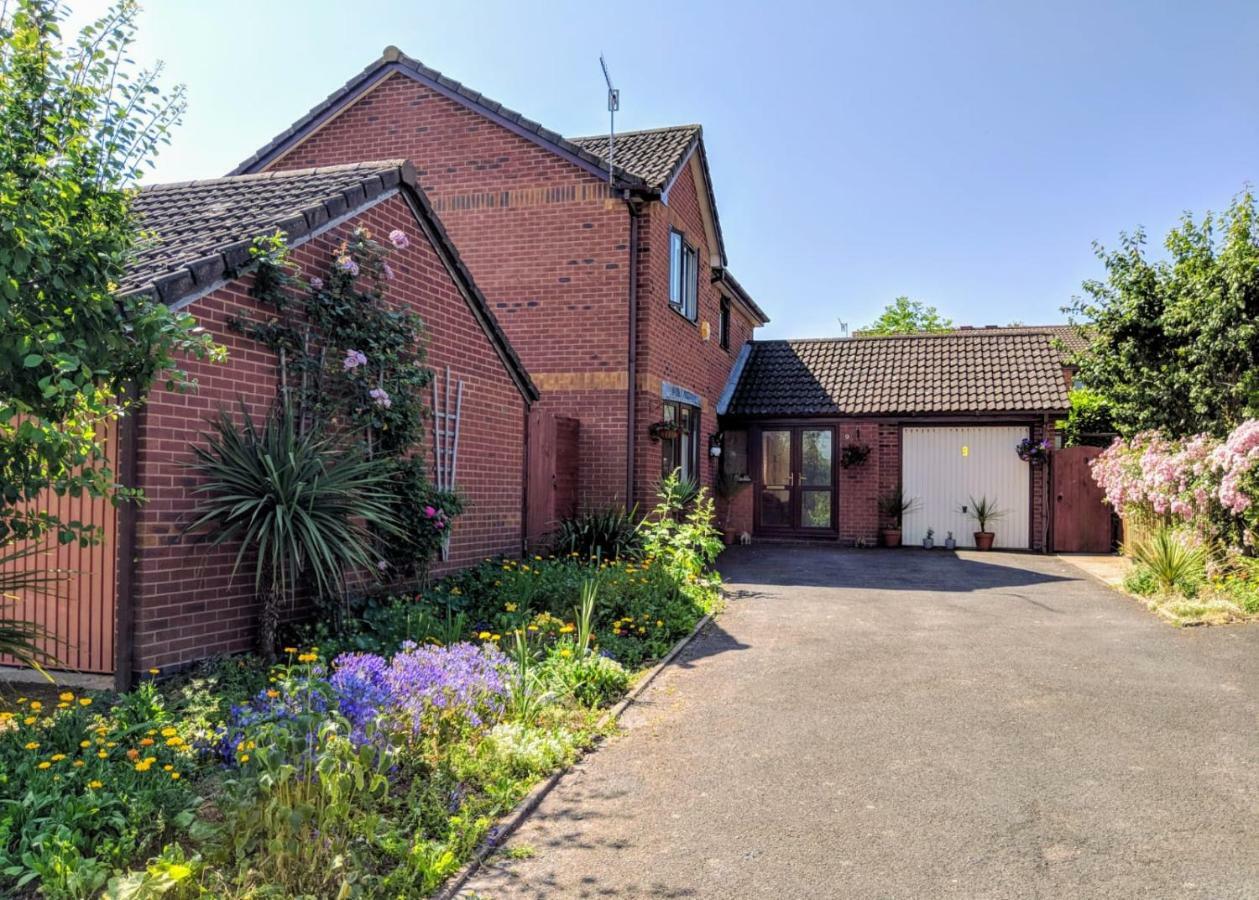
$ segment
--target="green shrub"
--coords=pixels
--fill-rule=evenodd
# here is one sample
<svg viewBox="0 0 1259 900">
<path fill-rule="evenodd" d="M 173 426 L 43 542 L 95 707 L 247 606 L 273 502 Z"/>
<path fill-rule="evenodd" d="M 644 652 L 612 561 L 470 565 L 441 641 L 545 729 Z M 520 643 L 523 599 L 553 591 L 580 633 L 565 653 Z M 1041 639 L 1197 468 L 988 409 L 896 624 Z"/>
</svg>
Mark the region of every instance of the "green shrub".
<svg viewBox="0 0 1259 900">
<path fill-rule="evenodd" d="M 606 706 L 620 699 L 628 689 L 630 681 L 629 672 L 616 660 L 600 654 L 574 655 L 563 656 L 562 651 L 551 654 L 545 667 L 545 677 L 582 705 L 593 708 Z"/>
<path fill-rule="evenodd" d="M 1141 596 L 1149 596 L 1157 592 L 1159 588 L 1158 581 L 1151 570 L 1143 565 L 1134 565 L 1126 576 L 1123 583 L 1126 591 Z"/>
<path fill-rule="evenodd" d="M 1194 597 L 1206 576 L 1207 550 L 1202 544 L 1169 528 L 1161 528 L 1149 536 L 1136 542 L 1130 549 L 1130 554 L 1138 567 L 1147 571 L 1160 592 L 1167 593 L 1179 592 L 1188 597 Z"/>
<path fill-rule="evenodd" d="M 574 554 L 587 559 L 614 560 L 636 556 L 641 549 L 642 539 L 640 534 L 636 507 L 628 511 L 623 507 L 610 506 L 598 511 L 590 512 L 562 520 L 551 538 L 551 544 L 556 554 Z"/>
</svg>

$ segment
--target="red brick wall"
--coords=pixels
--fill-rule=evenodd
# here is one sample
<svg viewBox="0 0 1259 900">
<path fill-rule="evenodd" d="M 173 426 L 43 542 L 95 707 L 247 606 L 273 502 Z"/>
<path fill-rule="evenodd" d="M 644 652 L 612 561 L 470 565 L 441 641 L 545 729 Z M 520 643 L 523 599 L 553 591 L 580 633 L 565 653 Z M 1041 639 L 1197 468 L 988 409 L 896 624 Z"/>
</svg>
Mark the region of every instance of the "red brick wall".
<svg viewBox="0 0 1259 900">
<path fill-rule="evenodd" d="M 638 380 L 636 396 L 638 453 L 635 468 L 635 491 L 638 501 L 650 506 L 653 489 L 662 474 L 661 444 L 650 441 L 646 428 L 663 417 L 661 383 L 665 380 L 698 394 L 703 399 L 700 434 L 700 484 L 713 488 L 718 461 L 708 455 L 708 438 L 719 431 L 715 407 L 741 348 L 752 336 L 754 326 L 735 303 L 731 305 L 729 350 L 722 349 L 719 340 L 721 292 L 709 277 L 710 261 L 718 255 L 705 233 L 699 202 L 698 188 L 689 164 L 677 178 L 668 196 L 668 205 L 658 202 L 650 204 L 643 219 L 640 236 L 640 280 L 638 340 Z M 688 243 L 697 248 L 700 265 L 697 322 L 691 322 L 669 306 L 669 243 L 671 230 L 681 231 Z M 701 327 L 706 322 L 710 333 L 705 340 Z"/>
<path fill-rule="evenodd" d="M 241 397 L 256 420 L 264 414 L 276 393 L 275 358 L 266 348 L 226 329 L 228 317 L 258 308 L 248 295 L 249 277 L 242 278 L 195 302 L 189 310 L 229 351 L 230 361 L 222 366 L 191 360 L 187 369 L 199 382 L 196 392 L 180 394 L 160 389 L 153 394 L 140 419 L 139 483 L 149 500 L 138 510 L 135 603 L 135 667 L 144 670 L 252 647 L 257 613 L 250 580 L 244 571 L 231 577 L 236 547 L 211 548 L 181 537 L 181 530 L 197 500 L 191 492 L 196 481 L 185 468 L 209 418 L 224 406 L 234 410 Z M 345 224 L 298 248 L 292 256 L 309 275 L 325 271 L 330 247 L 353 227 L 362 224 L 381 236 L 398 227 L 414 237 L 409 248 L 389 256 L 395 279 L 388 290 L 391 302 L 405 305 L 423 317 L 428 333 L 428 364 L 439 374 L 450 364 L 453 377 L 465 381 L 457 483 L 468 509 L 455 521 L 449 569 L 495 554 L 519 554 L 522 537 L 525 402 L 431 246 L 424 239 L 405 201 L 393 196 Z M 431 429 L 424 459 L 432 467 Z"/>
<path fill-rule="evenodd" d="M 588 506 L 625 498 L 628 343 L 628 210 L 624 202 L 609 199 L 606 183 L 553 153 L 401 74 L 392 75 L 269 166 L 275 170 L 404 157 L 414 161 L 421 184 L 542 395 L 542 407 L 580 419 L 581 495 Z"/>
</svg>

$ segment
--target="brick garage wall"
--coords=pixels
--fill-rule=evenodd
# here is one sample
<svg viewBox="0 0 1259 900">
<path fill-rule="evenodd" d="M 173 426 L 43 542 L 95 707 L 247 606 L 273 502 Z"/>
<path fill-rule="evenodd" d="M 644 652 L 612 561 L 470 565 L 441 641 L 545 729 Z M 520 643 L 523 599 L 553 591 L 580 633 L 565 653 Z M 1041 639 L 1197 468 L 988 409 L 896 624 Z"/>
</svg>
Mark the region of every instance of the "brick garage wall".
<svg viewBox="0 0 1259 900">
<path fill-rule="evenodd" d="M 635 466 L 635 495 L 640 504 L 649 505 L 662 472 L 661 444 L 651 441 L 646 429 L 664 416 L 660 384 L 666 381 L 697 393 L 703 400 L 700 431 L 700 483 L 713 489 L 719 462 L 708 455 L 708 438 L 719 430 L 715 408 L 740 350 L 752 336 L 754 326 L 735 303 L 731 303 L 731 333 L 728 351 L 720 346 L 718 331 L 722 293 L 711 281 L 709 261 L 717 255 L 704 232 L 696 182 L 689 164 L 679 175 L 669 193 L 669 203 L 652 202 L 646 210 L 641 223 L 639 258 L 638 380 L 636 393 L 637 447 Z M 682 232 L 689 244 L 697 248 L 700 263 L 697 322 L 691 322 L 669 306 L 669 242 L 672 229 Z M 709 325 L 709 338 L 703 339 L 701 324 Z"/>
<path fill-rule="evenodd" d="M 135 669 L 169 666 L 254 646 L 257 611 L 250 580 L 244 572 L 231 576 L 236 547 L 211 548 L 180 535 L 195 504 L 193 476 L 185 468 L 209 418 L 225 407 L 235 411 L 239 398 L 256 420 L 264 415 L 276 394 L 276 359 L 266 348 L 227 329 L 228 317 L 259 309 L 249 294 L 248 275 L 193 303 L 189 312 L 229 350 L 230 360 L 222 366 L 191 360 L 187 368 L 199 383 L 194 393 L 156 390 L 140 416 L 138 473 L 148 501 L 138 510 L 134 596 L 135 616 Z M 409 307 L 423 318 L 428 332 L 428 364 L 439 374 L 450 364 L 453 377 L 465 381 L 457 485 L 469 508 L 454 526 L 451 558 L 443 570 L 475 562 L 488 555 L 520 553 L 526 404 L 432 247 L 425 241 L 406 203 L 397 195 L 294 251 L 293 258 L 310 275 L 324 271 L 332 245 L 360 223 L 379 236 L 399 227 L 414 237 L 409 248 L 389 256 L 395 278 L 387 292 L 391 302 Z M 432 468 L 431 426 L 424 458 Z"/>
<path fill-rule="evenodd" d="M 624 202 L 609 198 L 606 182 L 405 75 L 394 73 L 268 167 L 272 169 L 292 169 L 378 159 L 409 158 L 414 162 L 421 184 L 541 394 L 541 407 L 580 419 L 580 495 L 588 507 L 625 499 L 629 212 Z"/>
</svg>

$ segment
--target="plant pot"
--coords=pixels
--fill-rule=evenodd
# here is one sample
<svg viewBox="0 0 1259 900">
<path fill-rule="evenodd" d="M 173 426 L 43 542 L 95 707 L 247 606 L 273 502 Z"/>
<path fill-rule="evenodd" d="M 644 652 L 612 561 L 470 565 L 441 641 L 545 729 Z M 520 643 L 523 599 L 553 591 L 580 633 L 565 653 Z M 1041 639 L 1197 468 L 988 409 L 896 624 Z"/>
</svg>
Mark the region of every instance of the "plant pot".
<svg viewBox="0 0 1259 900">
<path fill-rule="evenodd" d="M 956 540 L 952 538 L 948 538 L 945 542 L 945 549 L 950 551 L 956 549 Z"/>
<path fill-rule="evenodd" d="M 925 538 L 922 544 L 923 548 L 929 550 L 934 547 L 934 540 L 930 538 Z"/>
<path fill-rule="evenodd" d="M 973 536 L 975 540 L 977 550 L 986 551 L 992 548 L 995 537 L 995 533 L 991 532 L 975 532 Z"/>
<path fill-rule="evenodd" d="M 723 529 L 721 532 L 722 541 L 727 546 L 732 546 L 735 542 L 737 536 L 735 531 L 727 529 Z"/>
<path fill-rule="evenodd" d="M 902 533 L 900 529 L 883 529 L 882 534 L 883 542 L 886 547 L 898 547 L 901 545 Z"/>
</svg>

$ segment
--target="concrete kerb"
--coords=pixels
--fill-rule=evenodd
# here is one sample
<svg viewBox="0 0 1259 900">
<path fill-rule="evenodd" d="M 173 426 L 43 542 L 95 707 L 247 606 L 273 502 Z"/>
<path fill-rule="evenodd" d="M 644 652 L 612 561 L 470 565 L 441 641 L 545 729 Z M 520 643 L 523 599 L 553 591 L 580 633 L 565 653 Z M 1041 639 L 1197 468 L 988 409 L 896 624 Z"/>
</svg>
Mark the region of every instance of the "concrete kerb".
<svg viewBox="0 0 1259 900">
<path fill-rule="evenodd" d="M 528 818 L 573 767 L 571 765 L 557 771 L 536 786 L 503 820 L 478 847 L 473 856 L 433 897 L 437 900 L 453 900 L 488 857 L 501 848 L 506 841 Z M 712 614 L 706 614 L 696 625 L 690 633 L 677 641 L 666 655 L 656 665 L 640 678 L 624 698 L 606 712 L 600 723 L 604 725 L 620 719 L 625 710 L 645 691 L 656 678 L 701 632 L 713 619 Z M 582 756 L 595 751 L 603 738 L 599 738 Z"/>
</svg>

